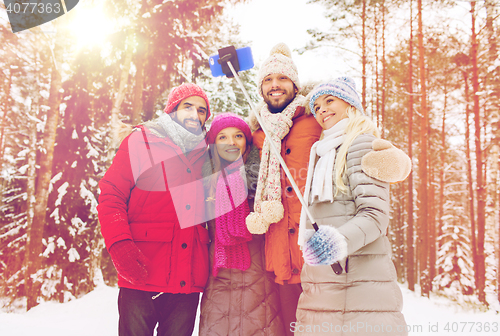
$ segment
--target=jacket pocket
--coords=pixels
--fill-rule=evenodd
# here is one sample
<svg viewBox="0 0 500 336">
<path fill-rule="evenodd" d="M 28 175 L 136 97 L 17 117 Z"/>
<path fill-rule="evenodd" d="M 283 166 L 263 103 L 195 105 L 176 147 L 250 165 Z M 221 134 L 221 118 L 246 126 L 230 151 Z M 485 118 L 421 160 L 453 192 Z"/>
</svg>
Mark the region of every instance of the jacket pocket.
<svg viewBox="0 0 500 336">
<path fill-rule="evenodd" d="M 166 286 L 169 280 L 170 276 L 172 252 L 172 243 L 174 231 L 174 223 L 138 223 L 130 225 L 131 232 L 135 243 L 148 260 L 147 271 L 148 269 L 148 279 L 145 283 L 156 286 Z"/>
</svg>

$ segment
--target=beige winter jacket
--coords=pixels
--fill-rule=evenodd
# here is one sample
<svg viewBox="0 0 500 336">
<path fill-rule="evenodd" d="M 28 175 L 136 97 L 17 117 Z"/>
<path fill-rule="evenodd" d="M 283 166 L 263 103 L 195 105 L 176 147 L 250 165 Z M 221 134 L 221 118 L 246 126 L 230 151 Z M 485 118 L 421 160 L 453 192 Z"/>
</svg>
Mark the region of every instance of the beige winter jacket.
<svg viewBox="0 0 500 336">
<path fill-rule="evenodd" d="M 402 294 L 396 282 L 396 272 L 391 257 L 391 246 L 386 235 L 389 222 L 389 184 L 369 177 L 361 169 L 361 158 L 372 150 L 372 143 L 374 136 L 363 134 L 355 139 L 348 150 L 347 161 L 347 170 L 343 180 L 350 191 L 350 196 L 339 192 L 334 198 L 334 202 L 315 202 L 309 207 L 318 225 L 330 225 L 336 227 L 346 238 L 348 245 L 348 258 L 340 262 L 344 272 L 337 276 L 330 266 L 312 266 L 304 264 L 301 277 L 303 291 L 299 300 L 297 314 L 297 324 L 292 327 L 296 335 L 340 335 L 344 336 L 393 335 L 406 335 L 406 325 L 402 312 Z"/>
</svg>

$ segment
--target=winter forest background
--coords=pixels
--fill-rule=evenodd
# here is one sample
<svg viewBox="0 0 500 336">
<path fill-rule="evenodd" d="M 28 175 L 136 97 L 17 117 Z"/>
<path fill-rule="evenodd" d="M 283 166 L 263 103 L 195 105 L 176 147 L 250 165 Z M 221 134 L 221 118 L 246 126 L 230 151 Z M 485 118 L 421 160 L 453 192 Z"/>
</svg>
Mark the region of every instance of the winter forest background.
<svg viewBox="0 0 500 336">
<path fill-rule="evenodd" d="M 43 301 L 67 302 L 91 292 L 101 280 L 110 286 L 116 286 L 116 272 L 104 246 L 97 217 L 98 182 L 111 162 L 116 144 L 112 142 L 113 123 L 118 119 L 134 125 L 153 118 L 162 111 L 170 88 L 186 81 L 198 83 L 208 92 L 214 113 L 230 111 L 246 116 L 249 112 L 244 96 L 233 79 L 211 77 L 207 58 L 226 45 L 241 47 L 252 44 L 239 38 L 238 26 L 225 9 L 243 1 L 237 0 L 116 0 L 96 1 L 82 1 L 68 14 L 44 26 L 13 34 L 8 23 L 5 4 L 0 0 L 0 198 L 0 308 L 9 310 L 30 309 Z M 466 307 L 482 310 L 498 307 L 500 299 L 500 242 L 500 61 L 499 57 L 500 3 L 495 0 L 474 1 L 384 0 L 310 0 L 323 6 L 332 28 L 323 31 L 309 30 L 310 41 L 296 52 L 303 53 L 333 49 L 331 62 L 338 58 L 348 58 L 355 66 L 344 71 L 356 78 L 364 106 L 376 120 L 384 137 L 409 154 L 413 161 L 413 172 L 405 182 L 392 185 L 392 216 L 390 235 L 399 282 L 423 296 L 445 296 Z M 240 73 L 255 102 L 259 100 L 255 81 L 256 69 Z M 109 22 L 111 34 L 101 29 L 92 33 L 94 19 Z M 86 20 L 84 32 L 71 28 L 78 20 Z M 465 21 L 455 19 L 459 11 L 467 13 Z"/>
</svg>

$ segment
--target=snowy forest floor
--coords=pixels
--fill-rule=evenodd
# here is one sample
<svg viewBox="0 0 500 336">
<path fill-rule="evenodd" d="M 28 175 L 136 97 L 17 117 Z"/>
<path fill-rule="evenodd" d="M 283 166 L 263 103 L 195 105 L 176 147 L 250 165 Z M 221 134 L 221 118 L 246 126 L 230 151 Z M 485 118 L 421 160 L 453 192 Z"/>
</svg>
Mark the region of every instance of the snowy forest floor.
<svg viewBox="0 0 500 336">
<path fill-rule="evenodd" d="M 112 336 L 117 335 L 117 325 L 118 317 L 117 304 L 118 288 L 113 288 L 101 285 L 92 292 L 79 299 L 63 304 L 49 302 L 43 303 L 28 312 L 20 312 L 8 313 L 0 310 L 0 336 L 26 336 L 30 335 L 47 336 Z M 403 312 L 410 331 L 409 335 L 423 336 L 428 334 L 433 336 L 440 335 L 500 335 L 500 314 L 498 305 L 485 312 L 466 310 L 448 299 L 440 297 L 422 298 L 402 286 L 404 301 Z M 197 322 L 194 335 L 197 335 L 198 319 Z"/>
</svg>

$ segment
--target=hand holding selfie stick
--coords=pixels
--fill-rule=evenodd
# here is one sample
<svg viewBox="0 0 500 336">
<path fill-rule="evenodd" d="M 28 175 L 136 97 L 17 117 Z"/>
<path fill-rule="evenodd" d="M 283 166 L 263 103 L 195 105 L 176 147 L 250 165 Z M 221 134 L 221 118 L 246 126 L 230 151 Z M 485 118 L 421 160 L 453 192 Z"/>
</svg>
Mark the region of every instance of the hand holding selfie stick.
<svg viewBox="0 0 500 336">
<path fill-rule="evenodd" d="M 264 132 L 266 137 L 270 138 L 268 132 L 265 127 L 260 115 L 256 110 L 254 105 L 232 63 L 232 59 L 236 58 L 234 54 L 229 53 L 219 58 L 218 62 L 222 65 L 222 64 L 226 63 L 235 79 L 236 79 L 244 94 L 261 127 Z M 303 198 L 301 193 L 280 153 L 273 143 L 273 141 L 269 141 L 272 150 L 277 157 L 297 196 L 309 219 L 316 232 L 319 229 L 317 224 L 309 210 L 307 204 Z M 333 271 L 337 274 L 342 274 L 342 268 L 339 262 L 331 265 Z"/>
</svg>

